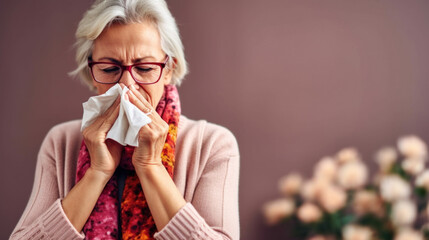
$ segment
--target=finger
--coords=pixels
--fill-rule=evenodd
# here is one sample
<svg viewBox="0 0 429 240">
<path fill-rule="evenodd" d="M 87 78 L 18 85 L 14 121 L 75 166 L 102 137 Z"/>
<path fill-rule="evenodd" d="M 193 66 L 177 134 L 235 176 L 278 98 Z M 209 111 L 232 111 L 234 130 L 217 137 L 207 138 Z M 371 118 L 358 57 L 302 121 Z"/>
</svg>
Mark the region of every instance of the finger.
<svg viewBox="0 0 429 240">
<path fill-rule="evenodd" d="M 112 107 L 115 107 L 111 109 L 106 116 L 105 121 L 106 123 L 110 123 L 113 124 L 116 120 L 119 114 L 120 106 L 121 105 L 117 104 L 116 105 Z"/>
<path fill-rule="evenodd" d="M 153 109 L 153 107 L 141 93 L 132 85 L 131 84 L 129 95 L 134 95 L 136 98 L 137 99 L 143 103 L 143 104 L 146 108 L 147 109 Z"/>
<path fill-rule="evenodd" d="M 120 96 L 118 96 L 112 104 L 112 105 L 102 114 L 107 116 L 111 115 L 112 112 L 116 110 L 115 109 L 119 106 L 120 102 Z"/>
<path fill-rule="evenodd" d="M 119 102 L 120 102 L 119 97 L 114 103 L 110 108 L 109 106 L 108 112 L 107 110 L 102 118 L 101 117 L 102 122 L 100 128 L 101 129 L 107 132 L 108 131 L 110 130 L 117 118 L 119 114 L 120 107 Z"/>
<path fill-rule="evenodd" d="M 165 122 L 153 107 L 139 91 L 135 89 L 133 85 L 132 85 L 128 94 L 130 102 L 137 106 L 142 112 L 146 113 L 151 119 L 156 122 Z M 147 114 L 147 113 L 151 113 L 149 114 Z"/>
<path fill-rule="evenodd" d="M 128 95 L 129 97 L 129 101 L 133 104 L 143 112 L 147 114 L 151 112 L 152 114 L 147 115 L 150 117 L 152 117 L 149 115 L 154 115 L 155 112 L 152 107 L 147 101 L 147 100 L 143 98 L 143 101 L 138 97 L 131 91 L 130 90 Z"/>
<path fill-rule="evenodd" d="M 120 97 L 118 96 L 116 99 L 108 109 L 103 113 L 99 115 L 91 125 L 92 125 L 97 128 L 98 128 L 102 125 L 108 115 L 109 117 L 113 111 L 119 106 L 120 101 Z"/>
<path fill-rule="evenodd" d="M 161 119 L 161 121 L 160 122 L 154 121 L 150 124 L 148 124 L 144 126 L 140 129 L 140 133 L 147 132 L 156 133 L 164 136 L 165 137 L 167 135 L 169 127 L 167 123 Z M 148 134 L 143 134 L 143 136 L 146 135 Z"/>
</svg>

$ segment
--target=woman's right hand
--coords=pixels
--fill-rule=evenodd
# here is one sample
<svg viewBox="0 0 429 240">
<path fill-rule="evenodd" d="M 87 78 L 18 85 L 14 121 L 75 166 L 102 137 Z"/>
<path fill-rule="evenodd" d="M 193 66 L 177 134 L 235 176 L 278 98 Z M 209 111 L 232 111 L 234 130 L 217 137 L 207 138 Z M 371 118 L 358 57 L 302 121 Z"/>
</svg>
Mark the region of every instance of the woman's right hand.
<svg viewBox="0 0 429 240">
<path fill-rule="evenodd" d="M 94 122 L 83 130 L 83 137 L 91 158 L 91 164 L 90 168 L 94 171 L 105 174 L 110 179 L 119 164 L 123 146 L 116 142 L 110 139 L 106 139 L 107 133 L 110 130 L 117 118 L 119 113 L 119 109 L 120 97 L 118 96 L 114 103 L 102 114 L 96 118 Z"/>
</svg>

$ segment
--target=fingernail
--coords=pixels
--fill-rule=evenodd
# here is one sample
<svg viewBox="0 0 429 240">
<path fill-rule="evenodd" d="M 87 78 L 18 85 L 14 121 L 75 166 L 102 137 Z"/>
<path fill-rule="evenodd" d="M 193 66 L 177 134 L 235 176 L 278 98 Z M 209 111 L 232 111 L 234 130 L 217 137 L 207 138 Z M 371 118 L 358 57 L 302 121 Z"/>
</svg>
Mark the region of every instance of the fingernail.
<svg viewBox="0 0 429 240">
<path fill-rule="evenodd" d="M 136 89 L 134 85 L 130 85 L 130 89 L 136 90 L 134 89 Z"/>
</svg>

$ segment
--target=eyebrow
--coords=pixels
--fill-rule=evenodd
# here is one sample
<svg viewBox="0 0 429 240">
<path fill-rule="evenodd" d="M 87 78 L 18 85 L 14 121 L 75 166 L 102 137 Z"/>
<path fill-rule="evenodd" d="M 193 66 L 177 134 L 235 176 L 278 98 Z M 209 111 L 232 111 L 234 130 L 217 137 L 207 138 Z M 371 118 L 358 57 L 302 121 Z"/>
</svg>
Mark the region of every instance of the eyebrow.
<svg viewBox="0 0 429 240">
<path fill-rule="evenodd" d="M 151 56 L 144 56 L 146 57 L 134 59 L 132 63 L 143 62 L 143 60 L 148 59 L 156 59 L 155 57 Z M 103 57 L 99 59 L 99 61 L 103 60 L 107 60 L 111 61 L 115 63 L 121 64 L 122 62 L 116 59 L 109 57 Z"/>
</svg>

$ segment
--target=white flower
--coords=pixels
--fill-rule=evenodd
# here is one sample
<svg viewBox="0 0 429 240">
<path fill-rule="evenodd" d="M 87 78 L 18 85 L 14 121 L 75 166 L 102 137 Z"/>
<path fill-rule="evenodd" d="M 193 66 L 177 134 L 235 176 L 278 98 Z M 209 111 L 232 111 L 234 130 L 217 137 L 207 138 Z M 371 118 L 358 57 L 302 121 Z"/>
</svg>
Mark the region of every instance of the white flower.
<svg viewBox="0 0 429 240">
<path fill-rule="evenodd" d="M 417 210 L 416 206 L 412 201 L 408 200 L 399 200 L 393 204 L 392 209 L 391 218 L 394 225 L 398 227 L 407 226 L 411 225 L 415 221 L 417 214 Z"/>
<path fill-rule="evenodd" d="M 423 171 L 425 166 L 425 160 L 421 158 L 406 158 L 401 164 L 401 165 L 405 172 L 412 175 L 416 175 Z"/>
<path fill-rule="evenodd" d="M 359 160 L 360 160 L 360 157 L 358 152 L 357 149 L 350 147 L 340 150 L 337 154 L 337 161 L 341 164 L 348 162 Z"/>
<path fill-rule="evenodd" d="M 376 192 L 367 190 L 360 190 L 355 193 L 353 200 L 353 208 L 356 214 L 359 215 L 364 215 L 368 213 L 372 213 L 377 215 L 379 216 L 383 215 L 383 206 L 381 200 L 377 194 Z"/>
<path fill-rule="evenodd" d="M 328 186 L 324 189 L 325 190 L 320 192 L 319 201 L 322 206 L 327 212 L 331 213 L 335 212 L 345 206 L 347 198 L 347 196 L 344 190 L 336 186 L 330 185 L 332 186 Z"/>
<path fill-rule="evenodd" d="M 322 212 L 319 207 L 318 208 L 315 204 L 307 202 L 300 206 L 297 211 L 297 215 L 300 220 L 305 223 L 310 223 L 318 221 L 322 216 Z"/>
<path fill-rule="evenodd" d="M 394 163 L 396 162 L 398 155 L 396 151 L 393 147 L 384 147 L 377 152 L 375 156 L 375 159 L 379 166 L 381 171 L 384 173 L 385 173 L 389 172 Z"/>
<path fill-rule="evenodd" d="M 426 157 L 427 153 L 427 147 L 425 143 L 418 137 L 414 135 L 408 135 L 410 136 L 401 137 L 398 141 L 397 145 L 399 150 L 404 156 L 412 158 L 422 158 Z"/>
<path fill-rule="evenodd" d="M 315 199 L 317 194 L 317 191 L 316 186 L 314 180 L 307 180 L 303 185 L 301 189 L 301 196 L 306 200 L 311 201 Z"/>
<path fill-rule="evenodd" d="M 351 161 L 353 162 L 348 162 L 342 165 L 340 168 L 338 172 L 338 179 L 337 179 L 340 186 L 344 187 L 346 189 L 356 189 L 361 187 L 366 183 L 368 176 L 368 171 L 365 165 L 362 161 Z"/>
<path fill-rule="evenodd" d="M 314 174 L 315 178 L 323 178 L 329 181 L 331 181 L 334 179 L 335 179 L 338 167 L 337 164 L 333 158 L 329 157 L 324 157 L 319 161 L 315 167 L 315 169 Z"/>
<path fill-rule="evenodd" d="M 279 188 L 280 192 L 286 195 L 286 196 L 290 196 L 294 195 L 299 192 L 302 185 L 303 180 L 301 175 L 297 173 L 293 173 L 283 177 L 279 180 Z"/>
<path fill-rule="evenodd" d="M 371 240 L 373 235 L 373 234 L 372 230 L 368 227 L 366 227 L 355 225 L 348 225 L 344 227 L 342 232 L 343 238 L 345 240 Z"/>
<path fill-rule="evenodd" d="M 301 195 L 305 200 L 312 201 L 316 200 L 319 196 L 321 192 L 325 191 L 325 188 L 331 185 L 329 181 L 324 178 L 317 178 L 306 181 L 301 188 Z"/>
<path fill-rule="evenodd" d="M 380 188 L 380 192 L 383 199 L 389 202 L 398 201 L 396 200 L 404 199 L 409 197 L 411 193 L 411 189 L 408 183 L 403 179 L 397 175 L 386 175 L 381 179 Z"/>
<path fill-rule="evenodd" d="M 315 178 L 314 181 L 314 183 L 316 191 L 316 196 L 319 196 L 321 192 L 325 191 L 325 189 L 331 185 L 333 184 L 325 178 Z"/>
<path fill-rule="evenodd" d="M 266 203 L 263 207 L 263 212 L 266 220 L 268 224 L 275 224 L 277 223 L 284 218 L 289 216 L 293 214 L 295 210 L 295 203 L 293 200 L 289 199 L 279 199 Z"/>
<path fill-rule="evenodd" d="M 429 191 L 429 170 L 426 170 L 419 175 L 418 175 L 415 181 L 415 185 L 418 187 L 422 187 Z"/>
<path fill-rule="evenodd" d="M 418 231 L 412 229 L 406 228 L 408 229 L 403 229 L 398 232 L 395 236 L 394 240 L 424 240 L 424 238 L 422 234 Z"/>
</svg>

